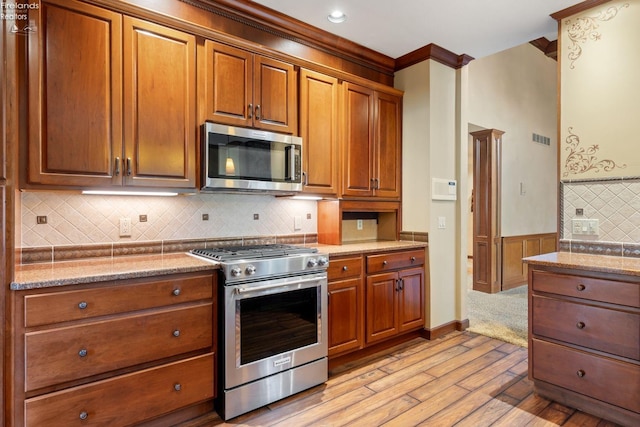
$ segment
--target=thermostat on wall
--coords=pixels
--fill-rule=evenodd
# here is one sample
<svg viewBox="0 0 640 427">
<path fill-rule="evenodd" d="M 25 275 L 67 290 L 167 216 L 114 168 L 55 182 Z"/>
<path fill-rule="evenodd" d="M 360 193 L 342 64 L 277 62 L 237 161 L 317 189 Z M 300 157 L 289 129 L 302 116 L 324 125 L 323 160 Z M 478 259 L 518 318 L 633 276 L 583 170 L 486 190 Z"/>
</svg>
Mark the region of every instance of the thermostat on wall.
<svg viewBox="0 0 640 427">
<path fill-rule="evenodd" d="M 457 185 L 456 180 L 446 179 L 432 178 L 432 200 L 451 200 L 453 201 L 457 200 Z"/>
</svg>

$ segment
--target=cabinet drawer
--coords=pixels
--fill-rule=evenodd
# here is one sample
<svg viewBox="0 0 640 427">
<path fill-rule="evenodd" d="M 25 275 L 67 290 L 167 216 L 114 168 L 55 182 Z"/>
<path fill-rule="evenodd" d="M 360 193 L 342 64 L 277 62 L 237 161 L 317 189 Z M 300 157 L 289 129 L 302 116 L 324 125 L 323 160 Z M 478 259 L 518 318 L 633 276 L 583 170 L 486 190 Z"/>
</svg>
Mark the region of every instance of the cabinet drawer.
<svg viewBox="0 0 640 427">
<path fill-rule="evenodd" d="M 195 306 L 164 310 L 148 314 L 123 317 L 116 319 L 29 333 L 25 335 L 26 357 L 26 392 L 44 387 L 172 356 L 212 346 L 212 303 Z"/>
<path fill-rule="evenodd" d="M 532 300 L 533 334 L 551 338 L 633 359 L 640 360 L 640 314 L 621 311 L 587 305 L 534 295 Z"/>
<path fill-rule="evenodd" d="M 632 410 L 640 413 L 640 365 L 622 362 L 598 356 L 539 340 L 533 339 L 532 343 L 533 347 L 532 373 L 533 379 L 544 381 L 608 403 Z"/>
<path fill-rule="evenodd" d="M 328 275 L 328 281 L 333 281 L 353 277 L 357 277 L 361 276 L 362 270 L 362 257 L 354 257 L 352 258 L 346 258 L 330 259 L 330 264 L 327 271 Z"/>
<path fill-rule="evenodd" d="M 25 326 L 30 327 L 86 318 L 91 317 L 125 312 L 212 298 L 213 275 L 209 274 L 197 276 L 182 276 L 127 285 L 31 295 L 25 296 Z"/>
<path fill-rule="evenodd" d="M 424 264 L 425 256 L 425 250 L 412 250 L 414 251 L 395 252 L 376 255 L 371 255 L 366 257 L 367 269 L 367 274 L 388 271 L 410 267 L 419 266 Z"/>
<path fill-rule="evenodd" d="M 640 307 L 640 283 L 636 283 L 599 279 L 580 276 L 566 275 L 542 271 L 533 270 L 533 291 L 545 292 L 592 300 L 635 307 Z"/>
<path fill-rule="evenodd" d="M 131 425 L 214 397 L 213 353 L 185 360 L 69 389 L 25 400 L 26 416 L 26 426 L 44 426 L 53 427 L 57 426 L 92 425 L 119 426 Z"/>
</svg>

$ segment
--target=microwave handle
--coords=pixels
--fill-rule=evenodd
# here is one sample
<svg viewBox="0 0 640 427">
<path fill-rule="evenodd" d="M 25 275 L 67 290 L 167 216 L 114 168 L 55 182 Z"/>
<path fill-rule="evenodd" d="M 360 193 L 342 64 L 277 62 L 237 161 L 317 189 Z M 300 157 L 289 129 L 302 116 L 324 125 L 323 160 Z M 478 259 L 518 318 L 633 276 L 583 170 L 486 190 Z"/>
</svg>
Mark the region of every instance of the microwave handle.
<svg viewBox="0 0 640 427">
<path fill-rule="evenodd" d="M 288 157 L 289 155 L 288 167 L 285 178 L 290 181 L 294 181 L 296 178 L 295 174 L 296 168 L 296 144 L 291 144 L 286 149 Z"/>
</svg>

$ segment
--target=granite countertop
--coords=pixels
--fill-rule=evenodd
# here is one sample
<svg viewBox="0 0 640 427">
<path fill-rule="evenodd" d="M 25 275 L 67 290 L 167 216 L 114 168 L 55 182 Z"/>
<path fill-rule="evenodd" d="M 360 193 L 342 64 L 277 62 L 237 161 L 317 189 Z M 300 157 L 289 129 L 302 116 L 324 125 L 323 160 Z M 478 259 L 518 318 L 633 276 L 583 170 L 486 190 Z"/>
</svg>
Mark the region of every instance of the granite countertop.
<svg viewBox="0 0 640 427">
<path fill-rule="evenodd" d="M 556 252 L 525 258 L 522 261 L 532 265 L 548 266 L 588 271 L 593 271 L 617 274 L 625 274 L 635 276 L 640 276 L 640 258 L 635 258 L 575 253 L 567 252 Z"/>
<path fill-rule="evenodd" d="M 87 283 L 92 283 L 178 273 L 212 270 L 217 268 L 217 264 L 185 253 L 172 253 L 161 255 L 136 255 L 107 258 L 96 258 L 57 262 L 16 265 L 15 277 L 10 287 L 11 290 L 26 290 Z M 378 241 L 376 242 L 363 242 L 340 245 L 332 245 L 314 244 L 308 246 L 317 248 L 319 252 L 327 253 L 332 256 L 363 254 L 388 250 L 415 249 L 427 247 L 427 243 L 421 242 L 397 241 Z"/>
</svg>

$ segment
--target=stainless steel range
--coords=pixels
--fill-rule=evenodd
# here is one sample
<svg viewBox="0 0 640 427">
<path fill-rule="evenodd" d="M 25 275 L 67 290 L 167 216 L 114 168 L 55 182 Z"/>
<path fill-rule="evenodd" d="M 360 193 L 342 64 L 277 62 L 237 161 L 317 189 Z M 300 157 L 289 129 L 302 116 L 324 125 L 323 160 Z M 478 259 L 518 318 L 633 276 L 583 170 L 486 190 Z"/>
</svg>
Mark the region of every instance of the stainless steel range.
<svg viewBox="0 0 640 427">
<path fill-rule="evenodd" d="M 220 288 L 220 342 L 224 344 L 220 350 L 220 390 L 217 406 L 218 412 L 226 420 L 325 382 L 328 377 L 327 352 L 327 278 L 328 256 L 317 252 L 315 248 L 286 245 L 262 245 L 191 250 L 191 253 L 220 263 L 223 284 Z"/>
</svg>

